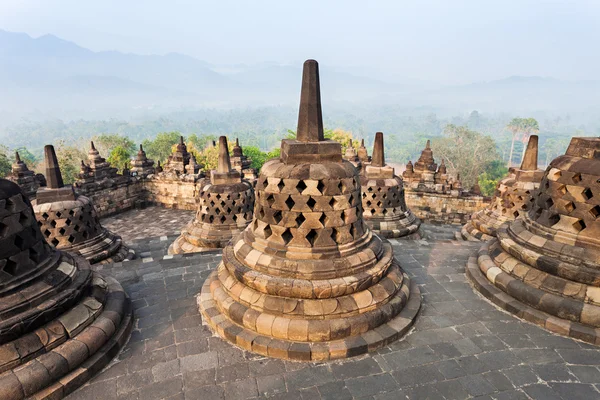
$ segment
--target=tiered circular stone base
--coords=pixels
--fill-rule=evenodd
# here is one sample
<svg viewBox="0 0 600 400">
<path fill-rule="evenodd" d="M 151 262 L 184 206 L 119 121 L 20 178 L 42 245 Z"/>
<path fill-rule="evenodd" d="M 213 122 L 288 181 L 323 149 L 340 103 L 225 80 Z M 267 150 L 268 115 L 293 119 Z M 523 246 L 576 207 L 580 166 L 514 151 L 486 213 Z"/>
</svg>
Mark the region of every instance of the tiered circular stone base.
<svg viewBox="0 0 600 400">
<path fill-rule="evenodd" d="M 595 283 L 599 272 L 581 261 L 572 263 L 583 255 L 582 249 L 554 241 L 525 230 L 524 221 L 518 220 L 509 226 L 505 225 L 498 230 L 498 239 L 484 244 L 479 251 L 477 257 L 471 257 L 468 263 L 466 273 L 476 289 L 495 304 L 519 317 L 553 332 L 595 344 L 600 344 L 600 288 L 585 283 Z M 534 249 L 543 248 L 545 255 Z M 507 252 L 503 248 L 509 248 L 511 253 Z"/>
<path fill-rule="evenodd" d="M 496 218 L 493 211 L 487 210 L 483 210 L 473 214 L 470 221 L 462 227 L 460 232 L 462 239 L 469 241 L 488 241 L 496 237 L 497 229 L 508 220 L 504 218 L 500 219 Z"/>
<path fill-rule="evenodd" d="M 61 253 L 56 253 L 47 263 L 60 266 L 44 280 L 31 284 L 29 291 L 32 295 L 24 307 L 22 293 L 16 292 L 14 296 L 5 296 L 0 311 L 0 389 L 0 397 L 4 400 L 31 399 L 60 399 L 72 392 L 96 374 L 114 358 L 128 339 L 133 321 L 131 303 L 120 284 L 111 277 L 105 278 L 85 267 L 87 263 L 80 258 Z"/>
<path fill-rule="evenodd" d="M 169 247 L 168 254 L 180 254 L 202 252 L 223 248 L 228 244 L 231 239 L 241 233 L 246 227 L 245 223 L 241 226 L 236 225 L 232 226 L 220 226 L 219 229 L 211 228 L 210 224 L 200 223 L 193 221 L 183 229 L 181 234 Z"/>
<path fill-rule="evenodd" d="M 78 253 L 85 258 L 92 264 L 103 264 L 120 262 L 126 260 L 133 260 L 136 256 L 135 251 L 129 248 L 123 243 L 122 238 L 105 229 L 103 233 L 92 239 L 74 246 L 68 249 L 63 249 L 67 251 Z"/>
<path fill-rule="evenodd" d="M 224 266 L 220 264 L 219 269 L 208 277 L 197 300 L 205 323 L 221 337 L 242 349 L 273 358 L 301 361 L 320 361 L 347 358 L 373 351 L 397 340 L 407 333 L 413 324 L 420 308 L 421 300 L 420 291 L 417 285 L 411 282 L 406 274 L 402 273 L 402 289 L 397 291 L 395 296 L 382 308 L 371 311 L 372 315 L 368 316 L 361 314 L 347 317 L 347 323 L 334 322 L 330 326 L 327 319 L 311 320 L 286 320 L 282 318 L 273 318 L 244 306 L 234 309 L 222 310 L 214 300 L 213 296 L 223 292 L 220 287 L 219 274 L 223 272 Z M 352 330 L 366 330 L 362 333 L 335 340 L 336 328 L 341 337 Z M 306 338 L 318 339 L 325 336 L 334 340 L 315 342 L 307 342 Z M 377 326 L 378 322 L 395 313 L 398 309 L 402 310 L 387 322 Z M 258 320 L 263 318 L 267 321 L 263 333 Z M 258 332 L 244 327 L 247 322 L 257 327 Z M 274 335 L 287 336 L 288 339 L 274 337 Z M 227 303 L 233 304 L 233 300 L 228 298 Z"/>
<path fill-rule="evenodd" d="M 421 222 L 418 218 L 414 217 L 408 225 L 404 225 L 403 220 L 390 222 L 386 221 L 376 222 L 371 220 L 366 222 L 371 226 L 373 232 L 379 236 L 385 238 L 400 238 L 412 240 L 419 240 L 425 237 L 424 233 L 420 230 Z"/>
</svg>

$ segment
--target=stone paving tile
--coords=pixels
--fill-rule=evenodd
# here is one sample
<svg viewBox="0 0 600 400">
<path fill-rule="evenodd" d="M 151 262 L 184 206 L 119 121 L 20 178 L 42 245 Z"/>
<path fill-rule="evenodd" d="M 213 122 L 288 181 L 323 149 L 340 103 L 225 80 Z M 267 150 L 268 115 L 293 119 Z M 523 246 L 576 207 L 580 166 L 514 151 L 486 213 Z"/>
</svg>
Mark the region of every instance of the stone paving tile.
<svg viewBox="0 0 600 400">
<path fill-rule="evenodd" d="M 69 399 L 235 399 L 252 398 L 287 399 L 462 399 L 469 398 L 506 399 L 600 399 L 600 349 L 571 339 L 555 336 L 499 310 L 476 294 L 461 276 L 467 259 L 480 244 L 445 240 L 409 241 L 392 241 L 396 256 L 409 275 L 419 284 L 423 294 L 423 305 L 414 327 L 407 337 L 373 353 L 349 360 L 309 364 L 270 359 L 245 352 L 214 336 L 201 322 L 194 297 L 208 275 L 220 261 L 219 252 L 171 257 L 164 257 L 164 248 L 160 242 L 145 244 L 150 255 L 144 259 L 100 267 L 103 271 L 119 279 L 131 297 L 134 305 L 136 318 L 131 339 L 116 361 L 80 389 L 70 395 Z"/>
</svg>

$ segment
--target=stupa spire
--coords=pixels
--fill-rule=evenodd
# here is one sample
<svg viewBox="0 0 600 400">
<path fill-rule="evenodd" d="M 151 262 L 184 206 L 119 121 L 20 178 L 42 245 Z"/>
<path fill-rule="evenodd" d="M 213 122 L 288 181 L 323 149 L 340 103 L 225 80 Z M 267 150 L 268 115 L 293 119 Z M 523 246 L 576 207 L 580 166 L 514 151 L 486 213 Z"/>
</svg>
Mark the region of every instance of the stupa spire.
<svg viewBox="0 0 600 400">
<path fill-rule="evenodd" d="M 538 135 L 531 135 L 529 139 L 527 147 L 525 152 L 523 158 L 520 170 L 529 170 L 534 171 L 538 169 Z"/>
<path fill-rule="evenodd" d="M 303 71 L 301 95 L 297 131 L 297 140 L 303 142 L 316 142 L 324 140 L 320 88 L 318 63 L 314 60 L 308 60 L 304 62 Z"/>
<path fill-rule="evenodd" d="M 226 173 L 230 172 L 231 168 L 230 156 L 229 155 L 227 140 L 226 136 L 219 136 L 219 146 L 218 163 L 217 172 L 222 173 Z"/>
<path fill-rule="evenodd" d="M 16 163 L 20 163 L 21 161 L 20 155 L 19 154 L 17 150 L 15 153 L 15 159 Z"/>
<path fill-rule="evenodd" d="M 385 164 L 383 133 L 381 132 L 377 132 L 375 138 L 371 165 L 375 167 L 383 167 Z"/>
<path fill-rule="evenodd" d="M 44 149 L 45 157 L 46 169 L 47 187 L 50 189 L 58 189 L 64 187 L 64 184 L 60 168 L 58 162 L 54 147 L 51 145 L 46 145 Z"/>
</svg>

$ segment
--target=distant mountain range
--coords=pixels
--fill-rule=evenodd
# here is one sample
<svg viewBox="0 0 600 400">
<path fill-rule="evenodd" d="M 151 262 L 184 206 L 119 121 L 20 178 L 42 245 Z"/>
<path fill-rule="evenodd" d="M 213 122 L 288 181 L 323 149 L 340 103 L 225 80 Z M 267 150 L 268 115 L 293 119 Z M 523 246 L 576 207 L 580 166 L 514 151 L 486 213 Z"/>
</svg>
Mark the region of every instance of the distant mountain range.
<svg viewBox="0 0 600 400">
<path fill-rule="evenodd" d="M 71 111 L 71 115 L 97 113 L 107 115 L 116 110 L 174 109 L 200 107 L 232 107 L 266 105 L 296 105 L 298 98 L 302 65 L 292 66 L 275 64 L 219 66 L 182 54 L 142 55 L 112 51 L 95 52 L 52 35 L 33 38 L 26 34 L 0 31 L 0 115 L 30 113 L 34 110 L 45 113 L 56 113 L 58 117 Z M 568 82 L 550 78 L 517 76 L 499 80 L 458 86 L 414 85 L 395 84 L 347 72 L 343 67 L 321 65 L 323 100 L 336 104 L 392 104 L 405 107 L 435 107 L 464 112 L 469 110 L 522 112 L 545 110 L 575 110 L 596 109 L 600 104 L 600 81 Z"/>
</svg>

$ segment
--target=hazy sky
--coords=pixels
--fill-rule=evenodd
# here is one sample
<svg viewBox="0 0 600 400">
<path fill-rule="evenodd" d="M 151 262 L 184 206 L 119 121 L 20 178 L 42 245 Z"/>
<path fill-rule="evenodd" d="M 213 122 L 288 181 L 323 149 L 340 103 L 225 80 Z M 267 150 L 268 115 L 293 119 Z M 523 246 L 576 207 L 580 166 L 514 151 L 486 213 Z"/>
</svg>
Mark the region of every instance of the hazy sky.
<svg viewBox="0 0 600 400">
<path fill-rule="evenodd" d="M 0 29 L 27 33 L 35 37 L 50 33 L 96 51 L 111 50 L 149 54 L 180 52 L 217 64 L 275 62 L 300 62 L 307 58 L 315 58 L 322 64 L 378 70 L 381 76 L 452 84 L 496 79 L 514 75 L 533 75 L 575 80 L 597 80 L 600 67 L 600 0 L 543 1 L 519 0 L 490 1 L 486 0 L 360 0 L 253 0 L 187 0 L 0 0 Z"/>
</svg>

